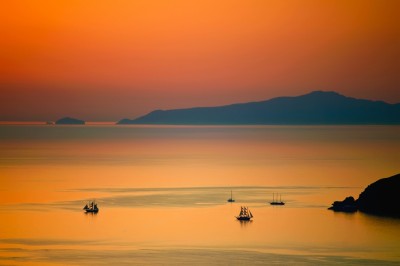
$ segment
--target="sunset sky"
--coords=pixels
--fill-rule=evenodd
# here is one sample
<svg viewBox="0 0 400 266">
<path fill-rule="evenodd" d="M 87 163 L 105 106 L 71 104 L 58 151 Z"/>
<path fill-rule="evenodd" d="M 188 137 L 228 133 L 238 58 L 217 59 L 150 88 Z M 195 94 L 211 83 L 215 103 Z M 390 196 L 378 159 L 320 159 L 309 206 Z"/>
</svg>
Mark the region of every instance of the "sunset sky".
<svg viewBox="0 0 400 266">
<path fill-rule="evenodd" d="M 207 1 L 170 0 L 56 1 L 51 0 L 21 1 L 3 1 L 0 5 L 0 121 L 22 121 L 54 120 L 64 116 L 71 116 L 90 121 L 115 121 L 125 117 L 134 118 L 155 109 L 164 109 L 220 105 L 238 102 L 259 101 L 278 96 L 295 96 L 315 90 L 333 90 L 352 97 L 387 101 L 391 103 L 400 102 L 400 1 L 339 0 L 313 1 L 279 0 Z"/>
</svg>

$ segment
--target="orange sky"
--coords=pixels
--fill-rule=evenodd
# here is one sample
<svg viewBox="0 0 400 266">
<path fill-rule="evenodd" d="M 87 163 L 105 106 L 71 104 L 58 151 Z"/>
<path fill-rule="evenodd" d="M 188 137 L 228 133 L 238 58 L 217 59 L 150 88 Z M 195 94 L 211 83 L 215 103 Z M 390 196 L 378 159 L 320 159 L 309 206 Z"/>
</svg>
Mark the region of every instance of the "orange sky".
<svg viewBox="0 0 400 266">
<path fill-rule="evenodd" d="M 133 118 L 155 109 L 218 105 L 230 103 L 262 100 L 277 96 L 303 94 L 313 90 L 334 90 L 349 96 L 395 102 L 400 102 L 400 48 L 400 1 L 337 0 L 315 1 L 276 0 L 210 1 L 165 0 L 55 1 L 51 0 L 21 1 L 3 1 L 0 5 L 0 120 L 53 120 L 66 115 L 94 121 L 114 121 L 126 117 Z"/>
</svg>

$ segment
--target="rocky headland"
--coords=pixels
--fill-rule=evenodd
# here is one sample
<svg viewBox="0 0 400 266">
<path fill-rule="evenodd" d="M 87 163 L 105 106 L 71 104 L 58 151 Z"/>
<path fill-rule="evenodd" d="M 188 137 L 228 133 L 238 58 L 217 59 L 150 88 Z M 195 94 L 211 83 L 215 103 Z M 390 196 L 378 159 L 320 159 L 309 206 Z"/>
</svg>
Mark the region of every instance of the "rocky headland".
<svg viewBox="0 0 400 266">
<path fill-rule="evenodd" d="M 354 212 L 359 211 L 372 214 L 384 216 L 400 217 L 400 174 L 398 174 L 390 177 L 381 179 L 367 186 L 364 191 L 360 194 L 358 199 L 356 200 L 352 197 L 348 197 L 342 201 L 335 201 L 329 209 L 334 211 L 349 212 Z"/>
</svg>

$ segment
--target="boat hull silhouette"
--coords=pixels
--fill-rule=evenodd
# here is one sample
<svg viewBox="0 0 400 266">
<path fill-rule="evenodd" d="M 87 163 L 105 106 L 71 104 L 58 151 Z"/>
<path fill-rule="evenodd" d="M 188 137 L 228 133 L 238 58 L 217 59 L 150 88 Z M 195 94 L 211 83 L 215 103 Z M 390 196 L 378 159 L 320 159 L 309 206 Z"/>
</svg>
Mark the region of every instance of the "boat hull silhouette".
<svg viewBox="0 0 400 266">
<path fill-rule="evenodd" d="M 86 210 L 85 209 L 86 213 L 98 213 L 99 210 L 98 209 L 88 210 L 90 209 Z"/>
<path fill-rule="evenodd" d="M 270 205 L 285 205 L 285 203 L 283 202 L 270 202 Z"/>
</svg>

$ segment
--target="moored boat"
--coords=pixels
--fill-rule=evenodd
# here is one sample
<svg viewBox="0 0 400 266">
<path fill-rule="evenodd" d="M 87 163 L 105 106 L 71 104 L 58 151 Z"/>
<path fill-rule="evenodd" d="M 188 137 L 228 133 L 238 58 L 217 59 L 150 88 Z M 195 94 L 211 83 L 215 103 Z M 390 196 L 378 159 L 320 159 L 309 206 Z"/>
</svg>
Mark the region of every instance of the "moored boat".
<svg viewBox="0 0 400 266">
<path fill-rule="evenodd" d="M 96 213 L 100 210 L 99 209 L 97 205 L 98 204 L 94 202 L 96 201 L 92 201 L 90 202 L 84 206 L 83 210 L 87 211 L 85 212 L 88 213 Z"/>
<path fill-rule="evenodd" d="M 240 213 L 237 217 L 236 215 L 237 220 L 243 221 L 247 221 L 252 220 L 250 219 L 254 217 L 253 216 L 251 212 L 248 207 L 246 207 L 242 206 L 241 209 Z"/>
<path fill-rule="evenodd" d="M 232 189 L 231 191 L 231 197 L 226 201 L 231 202 L 235 202 L 235 201 L 232 196 Z"/>
<path fill-rule="evenodd" d="M 270 205 L 285 205 L 285 201 L 284 203 L 281 199 L 281 195 L 279 195 L 279 202 L 278 199 L 278 195 L 275 200 L 275 194 L 273 194 L 273 199 L 271 203 L 270 201 Z"/>
</svg>

